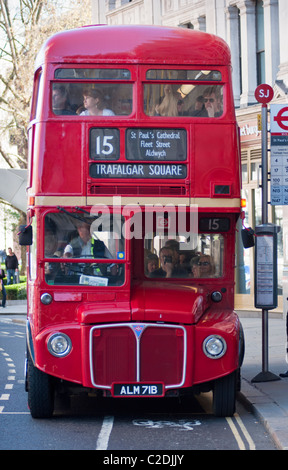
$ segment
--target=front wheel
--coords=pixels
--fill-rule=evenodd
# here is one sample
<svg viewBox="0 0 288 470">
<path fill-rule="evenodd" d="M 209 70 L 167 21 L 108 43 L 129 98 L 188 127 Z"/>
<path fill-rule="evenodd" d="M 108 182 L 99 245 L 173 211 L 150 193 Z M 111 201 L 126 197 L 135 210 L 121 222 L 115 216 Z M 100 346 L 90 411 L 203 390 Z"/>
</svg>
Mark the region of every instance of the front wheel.
<svg viewBox="0 0 288 470">
<path fill-rule="evenodd" d="M 54 388 L 52 378 L 48 375 L 41 371 L 35 367 L 31 358 L 29 354 L 28 359 L 28 369 L 27 373 L 28 379 L 28 404 L 31 414 L 33 418 L 51 418 L 54 410 Z"/>
<path fill-rule="evenodd" d="M 235 371 L 228 375 L 216 380 L 214 383 L 213 396 L 213 409 L 215 416 L 222 417 L 233 416 L 235 409 L 236 398 L 237 376 L 237 371 Z"/>
</svg>

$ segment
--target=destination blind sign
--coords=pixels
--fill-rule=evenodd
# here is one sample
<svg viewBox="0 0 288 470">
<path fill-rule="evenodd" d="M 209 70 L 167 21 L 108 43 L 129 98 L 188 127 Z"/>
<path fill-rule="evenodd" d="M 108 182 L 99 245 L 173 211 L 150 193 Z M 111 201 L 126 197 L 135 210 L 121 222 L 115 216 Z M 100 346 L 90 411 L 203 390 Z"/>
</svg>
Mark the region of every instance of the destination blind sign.
<svg viewBox="0 0 288 470">
<path fill-rule="evenodd" d="M 114 163 L 92 163 L 90 166 L 90 176 L 93 178 L 128 178 L 167 179 L 182 179 L 187 177 L 187 170 L 186 165 L 180 164 L 174 164 L 138 163 Z"/>
<path fill-rule="evenodd" d="M 126 156 L 127 160 L 166 161 L 184 161 L 187 157 L 187 141 L 186 130 L 182 129 L 175 129 L 165 128 L 167 129 L 143 128 L 139 129 L 135 128 L 126 130 Z"/>
</svg>

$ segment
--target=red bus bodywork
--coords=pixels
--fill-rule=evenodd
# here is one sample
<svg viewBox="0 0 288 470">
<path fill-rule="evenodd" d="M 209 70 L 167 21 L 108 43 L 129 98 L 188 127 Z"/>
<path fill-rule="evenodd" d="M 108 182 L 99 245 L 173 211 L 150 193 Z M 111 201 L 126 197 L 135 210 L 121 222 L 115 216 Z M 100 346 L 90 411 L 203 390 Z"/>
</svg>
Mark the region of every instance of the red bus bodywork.
<svg viewBox="0 0 288 470">
<path fill-rule="evenodd" d="M 57 34 L 47 41 L 37 57 L 29 135 L 30 174 L 28 186 L 28 221 L 33 227 L 33 245 L 29 248 L 28 299 L 28 365 L 27 386 L 30 409 L 34 417 L 50 416 L 54 410 L 51 404 L 47 407 L 36 395 L 34 382 L 39 380 L 49 396 L 59 381 L 68 385 L 76 384 L 107 396 L 164 396 L 213 389 L 216 397 L 215 413 L 221 416 L 234 413 L 235 390 L 241 364 L 243 341 L 240 322 L 234 310 L 235 225 L 240 213 L 240 160 L 238 134 L 232 94 L 230 53 L 227 45 L 222 39 L 205 33 L 177 28 L 141 26 L 92 26 Z M 125 237 L 124 246 L 112 259 L 118 270 L 125 269 L 125 279 L 118 285 L 94 285 L 84 284 L 86 260 L 71 260 L 71 268 L 82 265 L 83 284 L 50 281 L 46 274 L 46 265 L 55 263 L 55 256 L 46 256 L 44 247 L 45 223 L 51 214 L 55 222 L 63 212 L 69 224 L 71 214 L 90 213 L 93 206 L 103 204 L 112 210 L 113 198 L 118 197 L 116 210 L 127 222 L 132 215 L 125 205 L 133 204 L 143 215 L 147 206 L 159 203 L 186 207 L 185 212 L 195 203 L 198 207 L 199 233 L 217 257 L 219 275 L 204 279 L 190 274 L 184 279 L 151 279 L 144 274 L 143 232 L 141 237 Z M 97 118 L 75 115 L 56 115 L 51 108 L 52 85 L 63 82 L 55 70 L 126 69 L 131 76 L 125 81 L 128 89 L 131 83 L 132 109 L 128 114 Z M 180 118 L 153 116 L 143 109 L 143 101 L 147 104 L 153 89 L 142 90 L 152 82 L 147 79 L 151 70 L 210 70 L 218 72 L 217 85 L 223 87 L 224 111 L 216 119 L 184 115 Z M 185 132 L 187 153 L 181 163 L 170 158 L 166 166 L 155 160 L 127 162 L 128 139 L 134 128 L 138 133 L 155 129 L 177 137 L 179 130 Z M 116 160 L 94 160 L 88 152 L 93 128 L 116 129 L 119 152 Z M 49 350 L 49 338 L 56 333 L 67 335 L 69 339 L 69 353 L 57 356 Z M 218 358 L 205 354 L 205 341 L 210 337 L 223 339 L 224 349 Z M 101 143 L 108 153 L 111 149 L 112 136 L 96 135 L 96 146 Z M 159 88 L 164 81 L 156 75 L 155 82 Z M 232 396 L 227 409 L 225 391 Z M 142 173 L 137 174 L 136 165 L 141 165 Z M 108 267 L 107 259 L 99 268 Z M 155 232 L 151 248 L 156 246 Z M 110 78 L 102 80 L 108 87 Z M 172 145 L 170 140 L 161 149 Z M 65 77 L 65 83 L 75 80 Z"/>
</svg>

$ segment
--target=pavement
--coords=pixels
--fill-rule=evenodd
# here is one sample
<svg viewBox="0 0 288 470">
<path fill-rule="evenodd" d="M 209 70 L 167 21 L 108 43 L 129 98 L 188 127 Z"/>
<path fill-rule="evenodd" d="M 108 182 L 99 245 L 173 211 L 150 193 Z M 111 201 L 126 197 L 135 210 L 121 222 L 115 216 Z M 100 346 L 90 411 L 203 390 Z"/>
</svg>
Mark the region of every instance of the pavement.
<svg viewBox="0 0 288 470">
<path fill-rule="evenodd" d="M 238 395 L 238 399 L 242 401 L 263 424 L 279 450 L 288 450 L 288 378 L 280 378 L 279 374 L 287 372 L 288 368 L 288 364 L 286 360 L 286 345 L 287 341 L 286 330 L 286 319 L 279 315 L 273 315 L 273 311 L 269 312 L 268 329 L 268 372 L 274 374 L 272 378 L 277 380 L 258 382 L 253 381 L 258 374 L 267 370 L 263 367 L 262 354 L 262 325 L 261 310 L 255 318 L 255 312 L 237 312 L 239 316 L 244 330 L 245 340 L 245 355 L 241 374 L 242 378 L 241 385 L 241 390 Z M 14 322 L 26 324 L 26 317 L 27 305 L 25 304 L 9 305 L 4 309 L 0 307 L 0 318 Z"/>
</svg>

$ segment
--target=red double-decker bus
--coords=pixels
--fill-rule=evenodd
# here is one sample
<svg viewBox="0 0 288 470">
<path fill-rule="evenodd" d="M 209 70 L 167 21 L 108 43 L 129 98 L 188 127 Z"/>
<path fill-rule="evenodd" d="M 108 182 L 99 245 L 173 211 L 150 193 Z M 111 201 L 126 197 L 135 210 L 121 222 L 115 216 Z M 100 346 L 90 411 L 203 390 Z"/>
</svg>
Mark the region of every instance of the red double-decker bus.
<svg viewBox="0 0 288 470">
<path fill-rule="evenodd" d="M 105 397 L 158 397 L 186 395 L 212 390 L 215 415 L 226 416 L 234 413 L 244 345 L 241 324 L 234 310 L 235 230 L 240 211 L 240 160 L 238 134 L 232 94 L 230 52 L 225 42 L 216 36 L 186 29 L 145 26 L 91 26 L 56 34 L 46 42 L 37 56 L 29 136 L 28 222 L 21 230 L 20 243 L 28 245 L 27 389 L 29 407 L 34 418 L 52 417 L 55 394 L 77 389 Z"/>
</svg>

